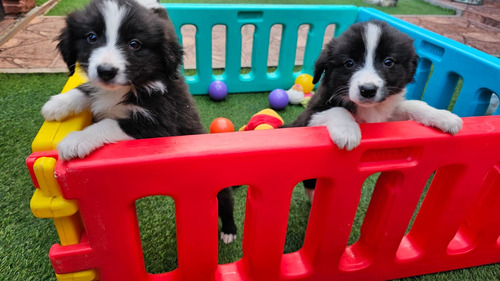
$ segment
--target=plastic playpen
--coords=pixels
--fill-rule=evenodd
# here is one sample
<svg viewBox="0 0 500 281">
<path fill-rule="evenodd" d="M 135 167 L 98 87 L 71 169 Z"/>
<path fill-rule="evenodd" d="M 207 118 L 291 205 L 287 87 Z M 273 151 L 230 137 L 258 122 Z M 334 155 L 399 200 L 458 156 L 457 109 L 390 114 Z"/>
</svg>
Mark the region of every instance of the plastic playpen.
<svg viewBox="0 0 500 281">
<path fill-rule="evenodd" d="M 500 60 L 496 58 L 373 9 L 346 6 L 224 5 L 172 5 L 168 9 L 179 35 L 181 27 L 187 24 L 196 26 L 196 74 L 186 78 L 193 94 L 205 94 L 212 79 L 224 80 L 231 92 L 255 92 L 290 87 L 298 73 L 312 73 L 314 62 L 322 47 L 325 28 L 334 23 L 336 37 L 352 23 L 375 18 L 385 20 L 414 38 L 420 61 L 415 80 L 409 87 L 408 99 L 421 99 L 438 108 L 448 108 L 464 118 L 463 130 L 454 137 L 411 121 L 361 125 L 363 138 L 360 146 L 349 152 L 337 149 L 323 127 L 301 128 L 175 137 L 128 141 L 102 147 L 85 159 L 66 162 L 58 161 L 54 145 L 69 132 L 80 129 L 91 123 L 89 113 L 84 113 L 62 122 L 45 122 L 33 143 L 33 153 L 27 161 L 36 190 L 30 205 L 36 217 L 53 218 L 61 241 L 50 249 L 49 255 L 58 280 L 384 280 L 500 262 L 500 148 L 500 116 L 483 116 L 492 95 L 500 92 Z M 175 201 L 178 268 L 170 272 L 150 275 L 145 268 L 135 206 L 135 200 L 154 195 L 168 195 Z M 224 186 L 249 184 L 243 234 L 243 258 L 233 263 L 218 265 L 218 226 L 216 193 Z M 302 249 L 283 255 L 292 189 L 297 183 L 306 178 L 319 178 Z M 380 172 L 357 242 L 346 246 L 360 196 L 361 186 L 366 176 Z M 211 56 L 212 26 L 226 25 L 226 64 L 223 74 L 213 76 Z M 240 73 L 241 29 L 243 25 L 254 25 L 252 65 L 249 72 Z M 283 26 L 278 66 L 273 72 L 268 72 L 267 59 L 270 28 L 278 23 Z M 294 70 L 298 26 L 309 25 L 302 70 Z M 410 231 L 406 231 L 428 178 L 436 172 Z M 81 82 L 83 78 L 77 74 L 68 81 L 65 91 Z M 453 94 L 460 79 L 462 84 L 458 98 Z M 297 165 L 303 158 L 314 165 Z M 220 169 L 228 171 L 224 177 L 217 176 Z"/>
</svg>

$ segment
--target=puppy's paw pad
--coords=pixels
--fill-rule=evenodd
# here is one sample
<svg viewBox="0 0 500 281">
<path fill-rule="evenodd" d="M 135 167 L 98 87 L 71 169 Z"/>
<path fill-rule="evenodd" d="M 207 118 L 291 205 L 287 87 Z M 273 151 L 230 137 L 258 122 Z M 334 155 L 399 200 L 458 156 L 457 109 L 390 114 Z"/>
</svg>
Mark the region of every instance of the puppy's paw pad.
<svg viewBox="0 0 500 281">
<path fill-rule="evenodd" d="M 221 239 L 224 243 L 225 244 L 229 244 L 236 240 L 236 234 L 227 234 L 223 232 L 221 232 Z"/>
<path fill-rule="evenodd" d="M 100 146 L 94 142 L 90 139 L 86 137 L 85 133 L 81 131 L 76 131 L 78 132 L 73 132 L 67 135 L 57 146 L 58 151 L 59 153 L 59 157 L 64 160 L 68 160 L 76 158 L 83 158 Z"/>
<path fill-rule="evenodd" d="M 61 95 L 56 95 L 51 97 L 49 101 L 45 103 L 41 110 L 41 112 L 46 121 L 61 121 L 65 118 L 71 114 L 71 112 L 66 108 L 68 107 L 66 103 L 64 97 L 63 99 Z"/>
</svg>

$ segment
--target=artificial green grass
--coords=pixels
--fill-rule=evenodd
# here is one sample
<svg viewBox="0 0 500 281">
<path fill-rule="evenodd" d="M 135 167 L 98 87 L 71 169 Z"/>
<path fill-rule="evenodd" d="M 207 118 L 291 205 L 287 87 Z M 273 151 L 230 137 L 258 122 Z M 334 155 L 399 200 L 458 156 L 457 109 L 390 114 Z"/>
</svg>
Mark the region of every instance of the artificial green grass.
<svg viewBox="0 0 500 281">
<path fill-rule="evenodd" d="M 0 114 L 0 158 L 2 162 L 2 168 L 0 172 L 0 266 L 0 280 L 19 281 L 34 280 L 56 280 L 48 256 L 51 245 L 59 241 L 51 219 L 36 219 L 31 213 L 29 205 L 34 189 L 24 162 L 30 152 L 30 145 L 43 121 L 39 111 L 50 95 L 58 93 L 62 88 L 67 78 L 66 74 L 0 74 L 0 103 L 2 107 Z M 141 199 L 136 203 L 147 271 L 153 273 L 165 272 L 175 269 L 177 265 L 175 244 L 175 216 L 173 199 L 162 196 L 155 196 Z M 237 128 L 245 124 L 251 115 L 267 106 L 267 93 L 255 94 L 232 94 L 223 102 L 213 102 L 206 96 L 195 96 L 205 127 L 216 117 L 225 116 L 232 120 Z M 300 183 L 294 190 L 290 210 L 286 243 L 284 253 L 294 252 L 302 247 L 310 206 Z M 483 266 L 409 278 L 403 280 L 499 280 L 500 264 Z M 247 187 L 243 186 L 235 189 L 235 217 L 239 231 L 237 241 L 229 245 L 219 244 L 219 264 L 237 261 L 242 255 L 241 242 Z M 367 179 L 362 189 L 362 195 L 348 244 L 354 243 L 359 237 L 359 231 L 371 197 L 378 173 Z M 288 121 L 292 120 L 302 109 L 298 106 L 288 106 L 286 110 L 279 113 Z"/>
<path fill-rule="evenodd" d="M 31 213 L 29 203 L 34 190 L 25 163 L 25 159 L 31 152 L 31 142 L 42 124 L 43 119 L 39 112 L 41 107 L 51 94 L 56 93 L 61 90 L 67 75 L 12 75 L 0 74 L 0 102 L 1 106 L 0 117 L 0 157 L 1 161 L 0 186 L 0 280 L 16 280 L 20 281 L 31 280 L 56 280 L 48 258 L 48 251 L 53 243 L 59 241 L 52 220 L 35 218 Z"/>
<path fill-rule="evenodd" d="M 36 6 L 40 6 L 49 1 L 47 0 L 37 0 L 35 1 L 36 5 Z"/>
<path fill-rule="evenodd" d="M 248 0 L 244 1 L 224 0 L 217 0 L 213 1 L 209 0 L 161 0 L 162 3 L 210 3 L 214 4 L 218 3 L 233 4 L 314 4 L 332 5 L 331 4 L 373 7 L 389 14 L 408 15 L 454 15 L 456 11 L 432 5 L 422 0 L 399 0 L 396 7 L 379 7 L 375 5 L 366 4 L 361 0 L 311 0 L 307 1 L 299 0 Z M 83 6 L 91 0 L 62 0 L 46 15 L 65 15 L 74 10 L 84 7 Z"/>
</svg>

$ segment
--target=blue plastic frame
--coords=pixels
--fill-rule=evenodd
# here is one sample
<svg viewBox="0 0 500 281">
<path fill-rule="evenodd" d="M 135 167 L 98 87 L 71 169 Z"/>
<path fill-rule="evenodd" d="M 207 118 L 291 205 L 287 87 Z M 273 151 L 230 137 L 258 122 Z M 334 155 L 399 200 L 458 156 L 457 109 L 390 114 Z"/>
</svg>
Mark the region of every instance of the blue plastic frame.
<svg viewBox="0 0 500 281">
<path fill-rule="evenodd" d="M 230 92 L 251 92 L 270 91 L 277 88 L 290 88 L 298 74 L 304 73 L 313 74 L 314 63 L 322 48 L 324 32 L 328 25 L 335 24 L 334 38 L 338 36 L 350 25 L 356 22 L 374 19 L 384 20 L 412 37 L 420 60 L 414 82 L 408 86 L 407 99 L 422 99 L 436 108 L 448 109 L 453 102 L 452 111 L 462 117 L 483 115 L 488 107 L 491 95 L 500 93 L 500 59 L 389 15 L 372 8 L 360 8 L 353 6 L 331 5 L 258 5 L 236 4 L 232 5 L 202 4 L 164 4 L 173 22 L 180 40 L 182 41 L 181 27 L 185 25 L 196 25 L 196 75 L 186 77 L 192 94 L 206 94 L 210 83 L 214 80 L 221 80 L 226 83 Z M 220 75 L 214 75 L 212 68 L 212 28 L 216 25 L 226 25 L 226 59 L 224 72 Z M 275 24 L 283 24 L 283 31 L 277 70 L 269 73 L 267 63 L 270 30 Z M 242 27 L 249 24 L 255 26 L 252 54 L 252 64 L 250 73 L 241 74 Z M 303 67 L 300 71 L 294 71 L 295 56 L 299 26 L 309 24 Z M 459 79 L 462 79 L 462 85 L 458 98 L 454 102 L 453 97 Z M 494 114 L 499 115 L 500 108 Z"/>
</svg>

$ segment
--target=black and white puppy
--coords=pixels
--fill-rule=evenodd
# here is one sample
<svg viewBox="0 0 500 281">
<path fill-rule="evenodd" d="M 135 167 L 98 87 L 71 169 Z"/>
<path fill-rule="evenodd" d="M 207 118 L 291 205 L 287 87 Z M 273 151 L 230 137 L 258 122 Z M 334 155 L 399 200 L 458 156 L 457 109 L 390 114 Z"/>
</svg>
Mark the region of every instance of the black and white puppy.
<svg viewBox="0 0 500 281">
<path fill-rule="evenodd" d="M 197 134 L 201 134 L 205 132 L 193 99 L 188 91 L 188 87 L 179 69 L 182 58 L 182 50 L 167 12 L 156 0 L 94 0 L 82 10 L 71 13 L 66 20 L 66 25 L 60 34 L 58 48 L 72 75 L 78 62 L 89 81 L 66 93 L 53 96 L 42 108 L 42 114 L 46 120 L 60 121 L 71 115 L 87 110 L 92 112 L 93 124 L 81 131 L 72 132 L 57 145 L 60 158 L 66 160 L 84 157 L 105 144 L 134 139 Z M 219 205 L 219 214 L 222 219 L 222 238 L 226 244 L 235 240 L 236 228 L 233 218 L 233 202 L 231 189 L 227 188 L 218 193 Z"/>
<path fill-rule="evenodd" d="M 332 140 L 339 148 L 351 150 L 360 145 L 361 133 L 358 123 L 370 123 L 403 120 L 413 120 L 425 125 L 434 127 L 451 134 L 455 134 L 462 128 L 462 120 L 456 115 L 446 110 L 438 110 L 419 100 L 405 100 L 406 85 L 412 81 L 417 68 L 418 60 L 413 44 L 413 39 L 382 21 L 373 20 L 354 24 L 337 38 L 332 39 L 321 53 L 316 63 L 313 81 L 316 85 L 324 72 L 324 76 L 308 106 L 289 127 L 310 126 L 326 126 Z M 314 188 L 314 181 L 305 181 L 306 188 Z M 313 196 L 310 189 L 307 195 Z"/>
</svg>

